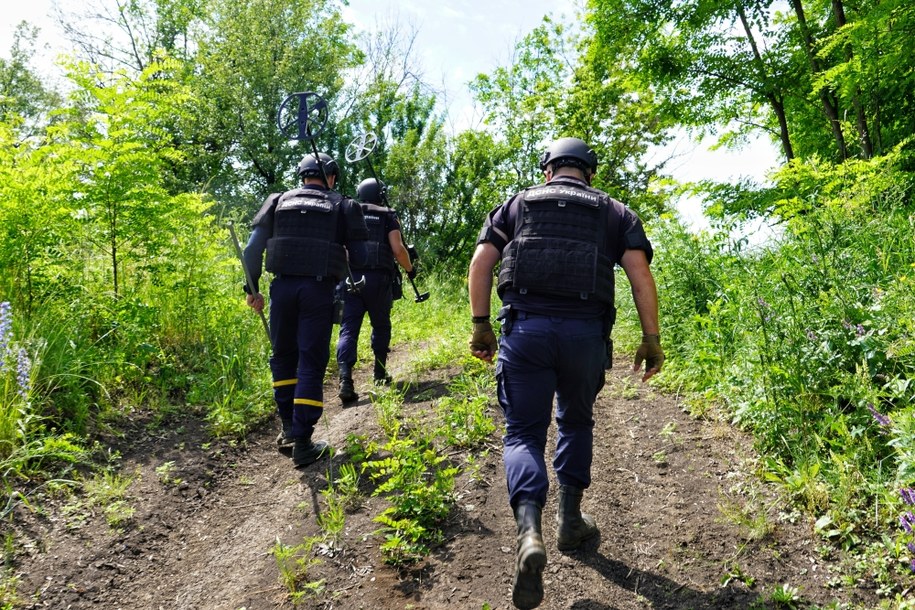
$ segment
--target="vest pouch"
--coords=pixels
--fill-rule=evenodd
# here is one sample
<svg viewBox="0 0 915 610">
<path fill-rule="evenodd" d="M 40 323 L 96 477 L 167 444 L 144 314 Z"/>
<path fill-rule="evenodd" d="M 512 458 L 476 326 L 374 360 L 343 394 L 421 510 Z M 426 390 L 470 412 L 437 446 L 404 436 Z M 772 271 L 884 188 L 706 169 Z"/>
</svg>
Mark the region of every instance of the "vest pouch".
<svg viewBox="0 0 915 610">
<path fill-rule="evenodd" d="M 277 274 L 316 277 L 329 277 L 339 282 L 346 275 L 346 251 L 340 244 L 318 239 L 294 237 L 278 237 L 269 239 L 267 243 L 267 254 L 265 266 L 268 271 Z"/>
<path fill-rule="evenodd" d="M 399 270 L 396 270 L 394 274 L 393 274 L 391 287 L 392 291 L 392 300 L 399 300 L 403 298 L 403 281 L 402 276 Z"/>
<path fill-rule="evenodd" d="M 525 289 L 535 292 L 575 298 L 587 299 L 595 293 L 598 261 L 598 250 L 596 245 L 576 240 L 553 237 L 539 237 L 525 236 L 513 241 L 516 245 L 512 263 L 514 267 L 512 286 L 517 289 Z"/>
</svg>

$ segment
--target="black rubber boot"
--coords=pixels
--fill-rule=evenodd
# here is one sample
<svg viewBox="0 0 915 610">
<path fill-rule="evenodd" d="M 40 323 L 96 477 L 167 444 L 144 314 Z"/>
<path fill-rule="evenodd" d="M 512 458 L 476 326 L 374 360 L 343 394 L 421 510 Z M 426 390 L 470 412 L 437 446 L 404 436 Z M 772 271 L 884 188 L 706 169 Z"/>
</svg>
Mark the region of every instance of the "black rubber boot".
<svg viewBox="0 0 915 610">
<path fill-rule="evenodd" d="M 349 403 L 358 400 L 359 396 L 354 389 L 354 383 L 352 377 L 352 372 L 351 365 L 343 363 L 338 363 L 339 369 L 340 386 L 338 396 L 343 403 Z"/>
<path fill-rule="evenodd" d="M 517 540 L 517 556 L 516 569 L 513 582 L 513 603 L 515 607 L 524 610 L 536 608 L 542 602 L 544 595 L 542 576 L 547 560 L 545 548 L 542 537 L 541 520 L 542 508 L 534 501 L 521 501 L 514 511 L 518 529 Z"/>
<path fill-rule="evenodd" d="M 278 452 L 287 457 L 291 457 L 293 450 L 294 440 L 291 436 L 292 432 L 292 419 L 281 419 L 281 431 L 277 437 L 276 441 Z"/>
<path fill-rule="evenodd" d="M 373 377 L 375 385 L 390 385 L 393 381 L 393 379 L 387 372 L 386 366 L 387 354 L 381 355 L 376 353 L 374 362 Z"/>
<path fill-rule="evenodd" d="M 557 519 L 558 526 L 557 531 L 557 548 L 562 551 L 569 551 L 577 549 L 583 541 L 590 539 L 599 534 L 599 530 L 593 517 L 580 511 L 580 505 L 584 490 L 569 486 L 560 486 Z"/>
<path fill-rule="evenodd" d="M 294 439 L 292 454 L 293 465 L 298 468 L 311 465 L 330 452 L 330 445 L 325 441 L 312 441 L 310 436 Z"/>
</svg>

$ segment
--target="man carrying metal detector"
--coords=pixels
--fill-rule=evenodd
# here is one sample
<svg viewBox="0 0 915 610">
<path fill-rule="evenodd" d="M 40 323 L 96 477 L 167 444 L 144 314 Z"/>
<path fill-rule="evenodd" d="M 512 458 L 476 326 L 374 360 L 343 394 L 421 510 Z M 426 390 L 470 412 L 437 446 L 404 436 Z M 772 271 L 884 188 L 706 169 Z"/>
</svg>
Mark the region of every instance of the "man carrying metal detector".
<svg viewBox="0 0 915 610">
<path fill-rule="evenodd" d="M 373 133 L 368 132 L 350 142 L 345 152 L 346 162 L 353 163 L 361 160 L 365 161 L 375 182 L 384 186 L 383 182 L 379 179 L 369 158 L 377 143 L 377 138 Z M 430 292 L 419 293 L 414 280 L 416 276 L 411 277 L 407 274 L 415 295 L 414 302 L 419 303 L 429 299 Z M 406 244 L 401 233 L 401 239 L 404 247 L 408 252 L 411 264 L 418 260 L 418 255 L 414 247 Z M 376 202 L 389 209 L 390 207 L 385 187 L 380 190 L 380 201 Z"/>
<path fill-rule="evenodd" d="M 357 199 L 363 211 L 370 238 L 366 244 L 366 258 L 363 264 L 352 267 L 364 276 L 365 286 L 358 292 L 350 292 L 346 294 L 336 353 L 340 380 L 339 397 L 344 404 L 358 400 L 352 376 L 352 371 L 357 359 L 357 344 L 364 316 L 368 314 L 372 329 L 371 346 L 374 356 L 373 378 L 376 385 L 386 385 L 393 381 L 386 368 L 391 336 L 392 286 L 397 262 L 412 281 L 417 273 L 403 241 L 396 212 L 383 205 L 385 185 L 373 177 L 362 181 L 357 188 Z"/>
<path fill-rule="evenodd" d="M 348 276 L 348 256 L 358 261 L 364 256 L 367 231 L 361 208 L 351 200 L 333 191 L 339 172 L 336 160 L 317 150 L 312 139 L 325 127 L 327 106 L 323 99 L 313 93 L 297 93 L 288 96 L 281 106 L 278 121 L 280 130 L 292 139 L 291 125 L 298 127 L 297 139 L 309 139 L 314 152 L 306 154 L 296 168 L 301 186 L 288 191 L 269 195 L 252 222 L 252 232 L 244 252 L 245 266 L 249 272 L 247 304 L 260 313 L 265 305 L 258 286 L 265 249 L 267 253 L 265 268 L 275 275 L 270 285 L 270 335 L 273 352 L 270 362 L 275 398 L 283 429 L 277 440 L 279 452 L 291 457 L 296 468 L 310 465 L 330 451 L 326 441 L 312 441 L 314 429 L 323 412 L 323 379 L 329 357 L 336 284 Z M 284 110 L 298 103 L 294 121 L 284 122 Z"/>
</svg>

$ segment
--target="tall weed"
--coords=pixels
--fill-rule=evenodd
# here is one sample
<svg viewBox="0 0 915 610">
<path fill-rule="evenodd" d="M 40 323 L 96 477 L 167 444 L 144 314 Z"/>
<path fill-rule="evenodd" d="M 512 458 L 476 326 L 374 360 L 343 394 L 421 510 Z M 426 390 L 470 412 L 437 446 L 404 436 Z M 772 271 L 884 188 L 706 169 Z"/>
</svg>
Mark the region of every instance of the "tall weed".
<svg viewBox="0 0 915 610">
<path fill-rule="evenodd" d="M 659 385 L 689 390 L 717 403 L 735 422 L 753 431 L 758 449 L 765 454 L 772 478 L 782 481 L 814 513 L 830 510 L 838 528 L 862 515 L 874 493 L 892 494 L 894 486 L 912 482 L 915 443 L 905 424 L 913 418 L 915 359 L 915 221 L 910 204 L 912 180 L 885 160 L 834 167 L 819 163 L 792 165 L 777 178 L 783 196 L 776 208 L 782 224 L 781 236 L 751 250 L 724 230 L 692 236 L 672 219 L 655 231 L 658 255 L 654 266 L 658 280 L 668 364 Z M 884 426 L 874 413 L 893 423 Z M 885 527 L 887 511 L 878 525 Z"/>
</svg>

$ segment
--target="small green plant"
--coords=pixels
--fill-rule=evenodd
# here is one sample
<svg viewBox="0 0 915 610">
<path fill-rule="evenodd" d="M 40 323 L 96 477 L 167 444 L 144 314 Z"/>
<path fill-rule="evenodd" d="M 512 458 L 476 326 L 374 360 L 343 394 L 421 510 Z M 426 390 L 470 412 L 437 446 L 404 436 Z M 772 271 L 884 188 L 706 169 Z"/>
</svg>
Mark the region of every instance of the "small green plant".
<svg viewBox="0 0 915 610">
<path fill-rule="evenodd" d="M 437 409 L 441 419 L 441 425 L 438 432 L 444 437 L 447 444 L 454 447 L 463 448 L 475 446 L 487 439 L 496 429 L 494 422 L 487 412 L 489 404 L 489 398 L 483 395 L 479 395 L 472 398 L 456 398 L 452 396 L 446 396 L 439 401 Z"/>
<path fill-rule="evenodd" d="M 117 529 L 127 524 L 133 517 L 136 509 L 125 500 L 117 500 L 104 507 L 105 518 L 110 527 Z"/>
<path fill-rule="evenodd" d="M 659 433 L 659 436 L 668 440 L 672 440 L 677 430 L 677 423 L 672 421 L 667 423 L 662 429 Z"/>
<path fill-rule="evenodd" d="M 751 541 L 762 540 L 772 532 L 774 527 L 766 512 L 765 507 L 759 505 L 754 497 L 745 502 L 741 500 L 733 500 L 723 495 L 718 504 L 718 510 L 725 520 L 738 526 L 742 531 L 744 538 Z"/>
<path fill-rule="evenodd" d="M 393 385 L 391 385 L 383 391 L 372 394 L 372 401 L 376 414 L 377 419 L 382 429 L 389 438 L 393 438 L 397 436 L 401 428 L 404 394 Z"/>
<path fill-rule="evenodd" d="M 355 465 L 351 463 L 344 463 L 340 467 L 334 483 L 336 494 L 340 499 L 343 505 L 347 509 L 352 509 L 359 506 L 362 502 L 362 498 L 359 487 L 360 481 L 360 477 Z"/>
<path fill-rule="evenodd" d="M 22 600 L 18 593 L 18 587 L 20 578 L 10 568 L 4 568 L 0 577 L 0 610 L 10 610 L 21 607 Z"/>
<path fill-rule="evenodd" d="M 156 475 L 161 483 L 166 486 L 178 486 L 183 480 L 179 477 L 173 476 L 174 469 L 175 465 L 175 461 L 168 461 L 155 468 Z"/>
<path fill-rule="evenodd" d="M 631 379 L 627 378 L 622 378 L 614 383 L 610 389 L 611 396 L 617 396 L 626 400 L 633 400 L 638 398 L 640 394 L 640 388 L 638 383 Z"/>
<path fill-rule="evenodd" d="M 318 524 L 321 528 L 330 544 L 331 547 L 336 548 L 341 534 L 344 530 L 346 519 L 344 507 L 344 500 L 338 495 L 333 487 L 328 487 L 320 492 L 326 503 L 324 510 L 319 512 L 317 519 Z"/>
<path fill-rule="evenodd" d="M 412 439 L 393 439 L 383 448 L 390 456 L 364 463 L 363 469 L 370 473 L 370 477 L 379 484 L 373 495 L 385 495 L 392 505 L 374 519 L 384 526 L 378 531 L 386 537 L 381 547 L 386 562 L 393 565 L 401 565 L 414 562 L 428 553 L 429 545 L 441 540 L 440 524 L 450 511 L 454 501 L 454 479 L 459 469 L 448 464 L 446 458 L 438 454 L 434 448 L 425 441 Z"/>
<path fill-rule="evenodd" d="M 794 610 L 801 601 L 799 588 L 785 583 L 776 587 L 769 597 L 771 602 L 778 607 L 784 607 Z"/>
<path fill-rule="evenodd" d="M 130 521 L 135 513 L 135 509 L 126 499 L 127 490 L 133 482 L 132 478 L 107 471 L 96 475 L 84 484 L 84 490 L 87 496 L 86 503 L 88 508 L 102 507 L 107 522 L 111 528 L 120 528 Z"/>
<path fill-rule="evenodd" d="M 278 538 L 271 551 L 277 564 L 280 574 L 280 581 L 288 589 L 290 599 L 295 605 L 305 598 L 319 596 L 324 590 L 325 580 L 309 581 L 309 570 L 323 562 L 314 556 L 314 546 L 322 541 L 321 537 L 304 538 L 303 543 L 296 545 L 285 545 Z"/>
<path fill-rule="evenodd" d="M 749 588 L 752 588 L 755 584 L 755 578 L 750 575 L 745 573 L 741 567 L 737 563 L 733 563 L 728 569 L 728 570 L 719 581 L 723 587 L 734 581 L 740 582 Z"/>
<path fill-rule="evenodd" d="M 481 471 L 486 459 L 489 455 L 490 450 L 486 449 L 478 455 L 470 453 L 465 458 L 467 465 L 466 471 L 473 482 L 479 486 L 489 486 L 485 474 Z"/>
</svg>

